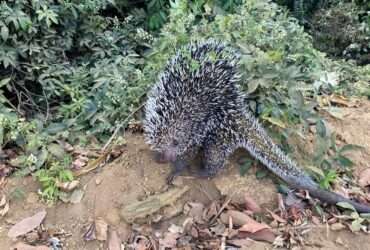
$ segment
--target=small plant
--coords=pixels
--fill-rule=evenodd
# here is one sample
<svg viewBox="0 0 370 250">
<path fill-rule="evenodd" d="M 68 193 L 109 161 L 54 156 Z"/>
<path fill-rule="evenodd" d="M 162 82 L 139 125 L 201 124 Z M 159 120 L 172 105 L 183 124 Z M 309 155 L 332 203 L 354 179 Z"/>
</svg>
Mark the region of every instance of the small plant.
<svg viewBox="0 0 370 250">
<path fill-rule="evenodd" d="M 37 171 L 34 175 L 41 185 L 42 188 L 40 192 L 41 197 L 45 200 L 49 202 L 55 201 L 59 196 L 59 189 L 57 185 L 59 183 L 65 182 L 69 182 L 73 180 L 73 173 L 64 166 L 57 162 L 55 162 L 47 169 L 41 169 Z"/>
<path fill-rule="evenodd" d="M 339 173 L 342 173 L 350 175 L 354 164 L 346 155 L 347 152 L 350 151 L 362 149 L 362 147 L 357 145 L 351 144 L 346 144 L 340 147 L 336 146 L 336 137 L 335 133 L 331 133 L 327 127 L 325 122 L 321 119 L 317 121 L 316 126 L 317 135 L 316 136 L 316 142 L 314 155 L 312 163 L 318 167 L 309 167 L 309 168 L 319 180 L 320 185 L 322 188 L 329 189 L 332 183 L 334 183 L 337 178 L 339 178 Z"/>
<path fill-rule="evenodd" d="M 348 211 L 346 215 L 342 215 L 337 217 L 340 219 L 350 220 L 352 222 L 349 226 L 351 231 L 354 232 L 358 232 L 362 230 L 367 233 L 367 228 L 366 224 L 370 222 L 370 214 L 361 214 L 357 213 L 353 206 L 351 204 L 344 202 L 340 202 L 336 204 L 345 209 Z"/>
</svg>

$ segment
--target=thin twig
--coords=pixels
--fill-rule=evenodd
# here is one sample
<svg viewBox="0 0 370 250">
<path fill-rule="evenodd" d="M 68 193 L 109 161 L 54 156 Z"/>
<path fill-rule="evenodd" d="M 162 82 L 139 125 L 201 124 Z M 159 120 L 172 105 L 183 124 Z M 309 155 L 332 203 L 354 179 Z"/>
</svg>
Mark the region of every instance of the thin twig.
<svg viewBox="0 0 370 250">
<path fill-rule="evenodd" d="M 237 190 L 234 190 L 234 191 L 223 204 L 216 215 L 209 223 L 210 225 L 214 223 L 220 215 L 231 201 L 235 194 L 236 194 Z"/>
<path fill-rule="evenodd" d="M 126 117 L 126 119 L 117 126 L 113 134 L 112 135 L 106 143 L 102 149 L 104 152 L 116 136 L 121 128 L 127 123 L 130 118 L 144 106 L 144 103 L 143 103 L 136 109 Z"/>
</svg>

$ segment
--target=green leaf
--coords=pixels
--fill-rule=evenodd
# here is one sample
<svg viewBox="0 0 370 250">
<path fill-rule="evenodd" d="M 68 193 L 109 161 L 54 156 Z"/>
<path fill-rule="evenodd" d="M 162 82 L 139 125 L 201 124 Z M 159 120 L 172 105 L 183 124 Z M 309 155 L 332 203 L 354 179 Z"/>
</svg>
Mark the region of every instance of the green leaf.
<svg viewBox="0 0 370 250">
<path fill-rule="evenodd" d="M 354 211 L 356 211 L 354 207 L 350 204 L 347 202 L 339 202 L 335 204 L 338 206 L 346 209 L 348 209 Z"/>
<path fill-rule="evenodd" d="M 363 147 L 358 145 L 352 144 L 347 144 L 345 145 L 337 152 L 342 153 L 348 151 L 357 150 L 361 150 L 365 148 Z"/>
<path fill-rule="evenodd" d="M 260 80 L 258 79 L 253 79 L 255 80 L 250 80 L 252 81 L 248 82 L 248 89 L 247 94 L 250 94 L 256 91 L 260 84 Z"/>
<path fill-rule="evenodd" d="M 2 79 L 0 82 L 0 88 L 5 86 L 10 82 L 11 78 L 10 77 L 8 78 Z"/>
<path fill-rule="evenodd" d="M 327 129 L 325 124 L 323 120 L 319 120 L 316 124 L 316 129 L 317 133 L 320 137 L 325 138 L 327 135 Z"/>
<path fill-rule="evenodd" d="M 268 172 L 265 170 L 258 170 L 256 173 L 256 177 L 257 179 L 261 179 L 267 176 Z"/>
<path fill-rule="evenodd" d="M 311 165 L 307 166 L 306 167 L 306 168 L 317 174 L 322 177 L 326 176 L 325 175 L 325 174 L 322 169 L 319 168 Z"/>
<path fill-rule="evenodd" d="M 267 121 L 272 124 L 282 128 L 286 128 L 285 124 L 280 120 L 277 118 L 272 117 L 268 117 L 264 116 L 266 117 L 262 117 L 262 119 Z"/>
<path fill-rule="evenodd" d="M 1 32 L 0 30 L 1 37 L 4 42 L 7 41 L 7 40 L 9 36 L 9 28 L 8 30 L 7 25 L 6 27 L 5 25 L 1 27 Z"/>
<path fill-rule="evenodd" d="M 67 129 L 67 125 L 64 123 L 52 123 L 46 128 L 46 132 L 50 134 L 55 134 L 59 132 L 61 132 Z"/>
<path fill-rule="evenodd" d="M 340 164 L 341 165 L 344 167 L 352 167 L 354 164 L 350 159 L 342 155 L 339 155 L 336 159 Z"/>
<path fill-rule="evenodd" d="M 27 160 L 27 156 L 23 155 L 21 155 L 17 157 L 10 160 L 10 164 L 15 167 L 22 167 L 26 161 Z"/>
<path fill-rule="evenodd" d="M 42 148 L 36 157 L 37 157 L 37 162 L 35 164 L 37 169 L 41 168 L 43 166 L 47 159 L 48 155 L 48 151 L 44 148 L 43 149 Z"/>
<path fill-rule="evenodd" d="M 370 219 L 370 213 L 361 213 L 360 215 L 361 217 L 366 219 Z"/>
<path fill-rule="evenodd" d="M 49 152 L 59 159 L 63 159 L 65 155 L 65 152 L 61 145 L 60 145 L 56 143 L 52 143 L 48 145 L 47 148 Z"/>
<path fill-rule="evenodd" d="M 69 170 L 64 170 L 60 172 L 60 180 L 63 182 L 71 181 L 75 178 L 73 178 L 73 173 Z"/>
<path fill-rule="evenodd" d="M 241 165 L 240 166 L 240 175 L 243 176 L 249 171 L 252 165 L 253 161 L 248 159 L 246 162 Z"/>
<path fill-rule="evenodd" d="M 363 219 L 359 218 L 360 219 L 357 219 L 353 221 L 352 222 L 350 226 L 350 228 L 352 232 L 356 232 L 360 231 L 363 226 L 361 223 L 363 222 Z"/>
<path fill-rule="evenodd" d="M 302 92 L 297 90 L 291 90 L 293 91 L 289 91 L 289 94 L 292 102 L 292 106 L 293 104 L 295 108 L 297 108 L 301 109 L 304 105 L 304 98 Z"/>
</svg>

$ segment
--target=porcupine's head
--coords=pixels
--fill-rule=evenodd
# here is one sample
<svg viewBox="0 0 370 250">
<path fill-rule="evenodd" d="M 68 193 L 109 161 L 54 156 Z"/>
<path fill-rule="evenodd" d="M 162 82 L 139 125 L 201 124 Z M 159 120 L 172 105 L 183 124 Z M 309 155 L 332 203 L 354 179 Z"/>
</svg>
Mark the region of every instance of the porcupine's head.
<svg viewBox="0 0 370 250">
<path fill-rule="evenodd" d="M 237 61 L 237 56 L 233 53 L 228 53 L 230 49 L 219 42 L 208 40 L 209 41 L 191 44 L 179 50 L 175 56 L 168 63 L 163 73 L 159 76 L 159 80 L 153 87 L 149 93 L 145 108 L 144 130 L 147 143 L 151 145 L 152 149 L 163 154 L 167 161 L 173 161 L 179 156 L 185 153 L 193 147 L 201 145 L 208 132 L 212 129 L 213 123 L 212 117 L 219 109 L 225 103 L 234 98 L 234 90 L 231 83 L 238 79 L 235 68 Z"/>
<path fill-rule="evenodd" d="M 205 131 L 203 127 L 205 124 L 205 117 L 208 115 L 204 111 L 196 112 L 196 104 L 190 100 L 192 98 L 187 95 L 182 95 L 183 91 L 175 88 L 177 79 L 169 79 L 164 74 L 159 82 L 154 86 L 149 94 L 145 109 L 145 114 L 144 131 L 147 143 L 150 144 L 152 149 L 162 154 L 166 161 L 175 161 L 177 157 L 184 154 L 191 148 L 199 144 L 205 135 Z M 172 81 L 169 85 L 167 81 Z"/>
</svg>

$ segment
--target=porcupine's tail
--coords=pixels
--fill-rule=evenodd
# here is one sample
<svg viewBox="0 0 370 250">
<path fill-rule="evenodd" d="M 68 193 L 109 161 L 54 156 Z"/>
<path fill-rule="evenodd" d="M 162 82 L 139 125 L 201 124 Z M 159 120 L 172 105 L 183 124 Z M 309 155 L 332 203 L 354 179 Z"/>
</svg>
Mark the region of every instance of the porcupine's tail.
<svg viewBox="0 0 370 250">
<path fill-rule="evenodd" d="M 297 189 L 304 189 L 309 191 L 310 195 L 322 201 L 335 206 L 338 202 L 346 202 L 350 204 L 360 213 L 370 213 L 370 206 L 356 202 L 333 192 L 321 189 L 319 185 L 306 173 L 298 167 L 296 163 L 291 159 L 275 144 L 255 118 L 250 113 L 246 112 L 245 127 L 246 128 L 240 141 L 241 146 L 249 151 L 249 153 L 266 166 L 272 172 L 283 180 L 290 186 Z"/>
</svg>

